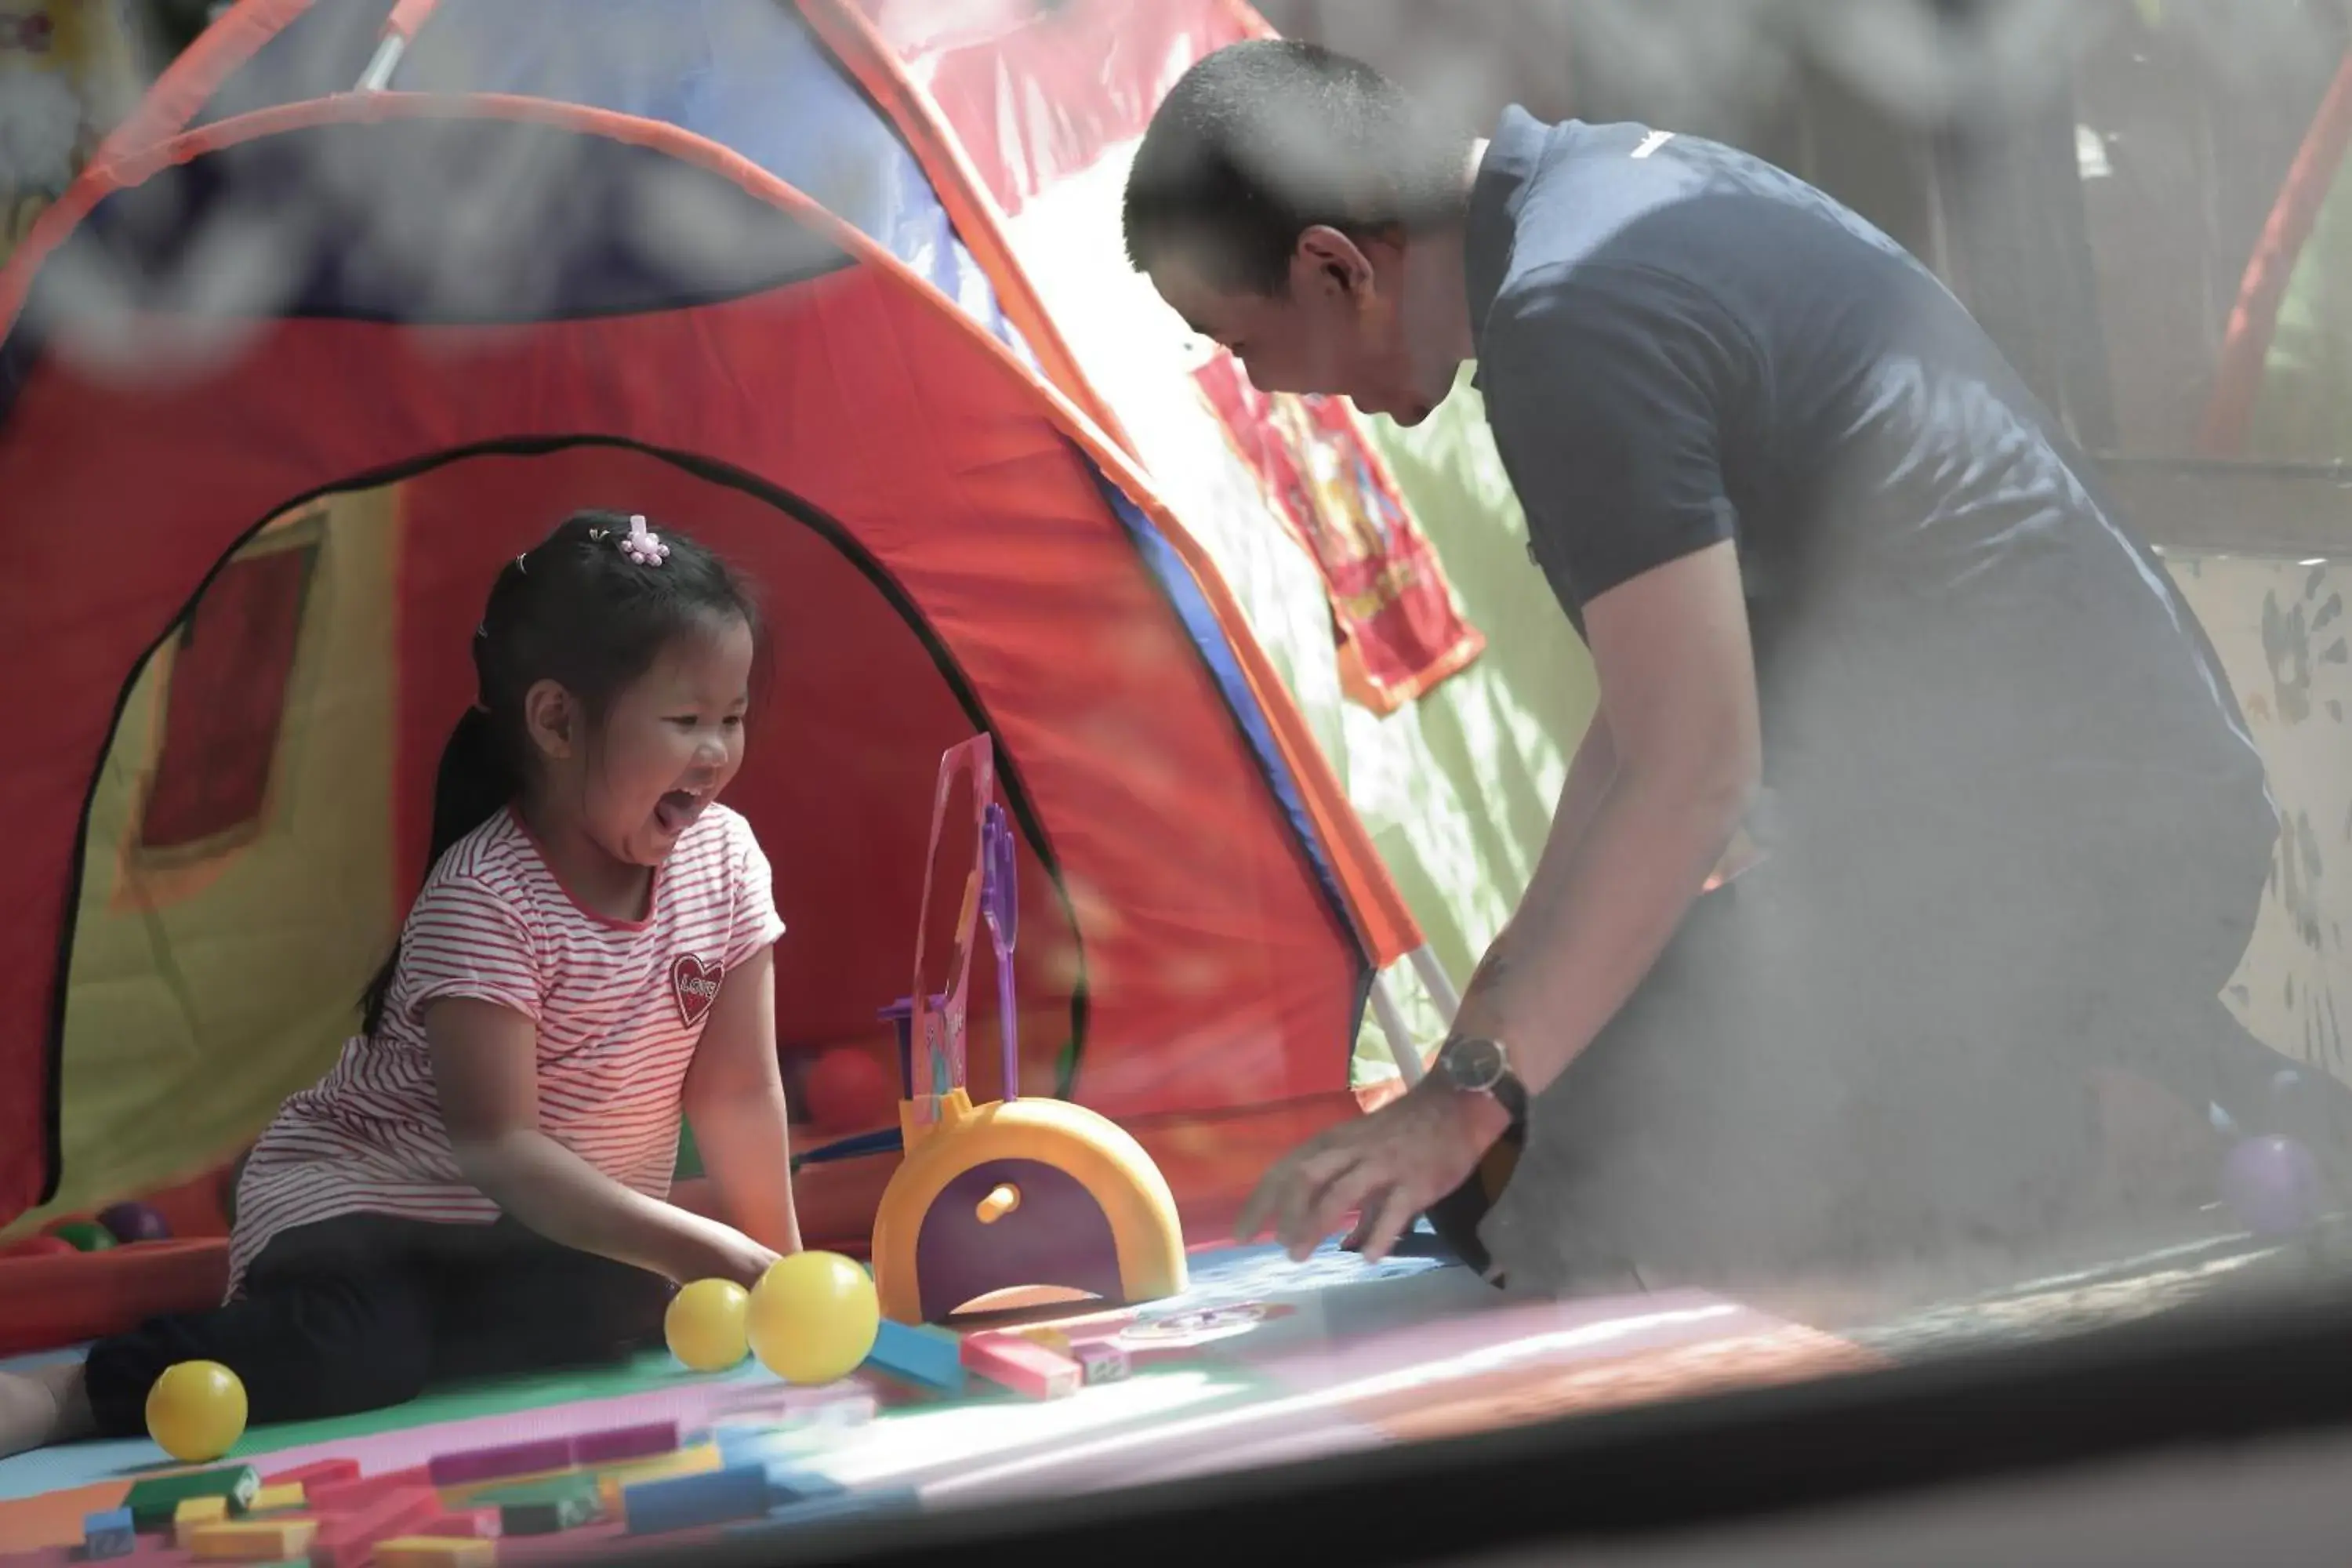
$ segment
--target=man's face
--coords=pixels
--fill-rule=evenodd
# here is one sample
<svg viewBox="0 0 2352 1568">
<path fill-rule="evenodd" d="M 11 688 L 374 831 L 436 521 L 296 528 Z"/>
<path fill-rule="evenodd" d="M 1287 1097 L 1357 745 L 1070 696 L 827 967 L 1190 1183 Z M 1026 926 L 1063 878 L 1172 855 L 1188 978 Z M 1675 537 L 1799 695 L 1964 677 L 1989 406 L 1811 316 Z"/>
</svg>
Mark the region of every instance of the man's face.
<svg viewBox="0 0 2352 1568">
<path fill-rule="evenodd" d="M 1427 363 L 1433 356 L 1415 353 L 1413 323 L 1406 308 L 1405 247 L 1378 239 L 1361 246 L 1333 228 L 1317 227 L 1303 232 L 1293 253 L 1286 289 L 1276 295 L 1220 288 L 1181 253 L 1164 258 L 1150 270 L 1160 295 L 1198 332 L 1234 353 L 1255 385 L 1264 392 L 1345 395 L 1366 414 L 1382 414 L 1407 426 L 1423 421 L 1453 384 L 1455 365 Z"/>
</svg>

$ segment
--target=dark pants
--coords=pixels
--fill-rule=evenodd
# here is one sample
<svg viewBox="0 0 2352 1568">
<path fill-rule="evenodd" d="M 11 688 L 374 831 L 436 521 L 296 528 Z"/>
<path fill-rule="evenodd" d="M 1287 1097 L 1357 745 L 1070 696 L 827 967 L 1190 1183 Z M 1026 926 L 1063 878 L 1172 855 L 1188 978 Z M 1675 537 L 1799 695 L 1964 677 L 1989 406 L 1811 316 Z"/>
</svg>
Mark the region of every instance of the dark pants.
<svg viewBox="0 0 2352 1568">
<path fill-rule="evenodd" d="M 1774 859 L 1696 905 L 1633 999 L 1533 1108 L 1524 1149 L 1499 1196 L 1473 1184 L 1432 1216 L 1467 1256 L 1538 1291 L 1625 1279 L 1728 1287 L 1804 1273 L 1933 1260 L 1967 1247 L 2028 1251 L 2058 1235 L 2097 1157 L 2092 1074 L 2104 1066 L 2150 1078 L 2200 1111 L 2209 1100 L 2252 1110 L 2283 1060 L 2248 1036 L 2217 998 L 2246 946 L 2268 862 L 2239 848 L 2224 857 L 2088 858 L 2057 843 L 2036 856 L 1975 849 L 1924 827 L 1916 843 L 1825 842 Z"/>
<path fill-rule="evenodd" d="M 87 1362 L 88 1394 L 102 1436 L 133 1436 L 144 1432 L 144 1400 L 156 1376 L 174 1363 L 202 1359 L 224 1363 L 244 1383 L 254 1424 L 316 1419 L 392 1406 L 415 1397 L 430 1382 L 520 1373 L 615 1360 L 659 1340 L 672 1286 L 656 1275 L 552 1244 L 508 1219 L 487 1226 L 449 1225 L 372 1215 L 351 1215 L 296 1228 L 273 1238 L 253 1262 L 239 1299 L 212 1310 L 151 1320 L 134 1331 L 94 1344 Z"/>
</svg>

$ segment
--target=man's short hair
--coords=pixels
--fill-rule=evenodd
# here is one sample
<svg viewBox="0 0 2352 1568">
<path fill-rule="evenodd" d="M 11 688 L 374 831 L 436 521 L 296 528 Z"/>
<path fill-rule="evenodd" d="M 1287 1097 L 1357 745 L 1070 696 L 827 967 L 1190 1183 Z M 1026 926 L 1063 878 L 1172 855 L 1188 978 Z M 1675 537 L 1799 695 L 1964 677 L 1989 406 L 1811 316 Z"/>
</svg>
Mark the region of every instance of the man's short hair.
<svg viewBox="0 0 2352 1568">
<path fill-rule="evenodd" d="M 1174 85 L 1151 120 L 1130 169 L 1122 203 L 1126 246 L 1132 265 L 1144 270 L 1178 250 L 1214 286 L 1272 295 L 1284 291 L 1297 238 L 1308 226 L 1328 226 L 1360 240 L 1389 229 L 1420 230 L 1459 218 L 1470 137 L 1439 131 L 1397 86 L 1363 62 L 1309 43 L 1264 38 L 1230 45 L 1195 62 Z"/>
</svg>

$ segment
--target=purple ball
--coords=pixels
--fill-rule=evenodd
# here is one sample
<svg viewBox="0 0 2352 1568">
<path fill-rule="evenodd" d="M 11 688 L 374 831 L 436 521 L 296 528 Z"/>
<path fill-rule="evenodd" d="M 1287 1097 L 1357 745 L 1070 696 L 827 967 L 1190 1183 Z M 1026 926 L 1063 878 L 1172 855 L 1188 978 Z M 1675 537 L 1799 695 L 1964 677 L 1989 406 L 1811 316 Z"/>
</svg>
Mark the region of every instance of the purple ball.
<svg viewBox="0 0 2352 1568">
<path fill-rule="evenodd" d="M 2224 1200 L 2237 1219 L 2253 1233 L 2273 1237 L 2304 1228 L 2317 1221 L 2324 1203 L 2323 1180 L 2316 1162 L 2305 1144 L 2280 1134 L 2248 1137 L 2232 1147 L 2222 1166 L 2221 1184 Z"/>
<path fill-rule="evenodd" d="M 135 1202 L 126 1202 L 111 1205 L 100 1214 L 99 1222 L 121 1242 L 125 1244 L 169 1239 L 171 1234 L 169 1226 L 161 1214 L 150 1205 Z"/>
</svg>

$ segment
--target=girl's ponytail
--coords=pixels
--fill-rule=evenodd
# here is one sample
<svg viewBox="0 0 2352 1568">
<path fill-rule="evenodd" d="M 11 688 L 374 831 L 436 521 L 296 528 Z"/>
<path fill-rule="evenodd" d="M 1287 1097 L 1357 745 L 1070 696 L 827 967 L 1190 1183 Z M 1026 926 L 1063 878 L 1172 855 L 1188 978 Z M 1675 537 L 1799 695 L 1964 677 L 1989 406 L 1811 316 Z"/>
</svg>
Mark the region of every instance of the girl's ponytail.
<svg viewBox="0 0 2352 1568">
<path fill-rule="evenodd" d="M 514 800 L 519 785 L 509 748 L 502 742 L 489 712 L 477 706 L 468 708 L 456 724 L 443 751 L 436 776 L 428 867 L 436 866 L 451 847 Z M 362 1032 L 373 1036 L 380 1027 L 401 953 L 398 942 L 362 995 Z"/>
<path fill-rule="evenodd" d="M 455 726 L 441 756 L 436 784 L 428 865 L 436 864 L 451 847 L 512 802 L 520 791 L 509 747 L 502 741 L 488 712 L 478 706 L 468 708 Z"/>
</svg>

